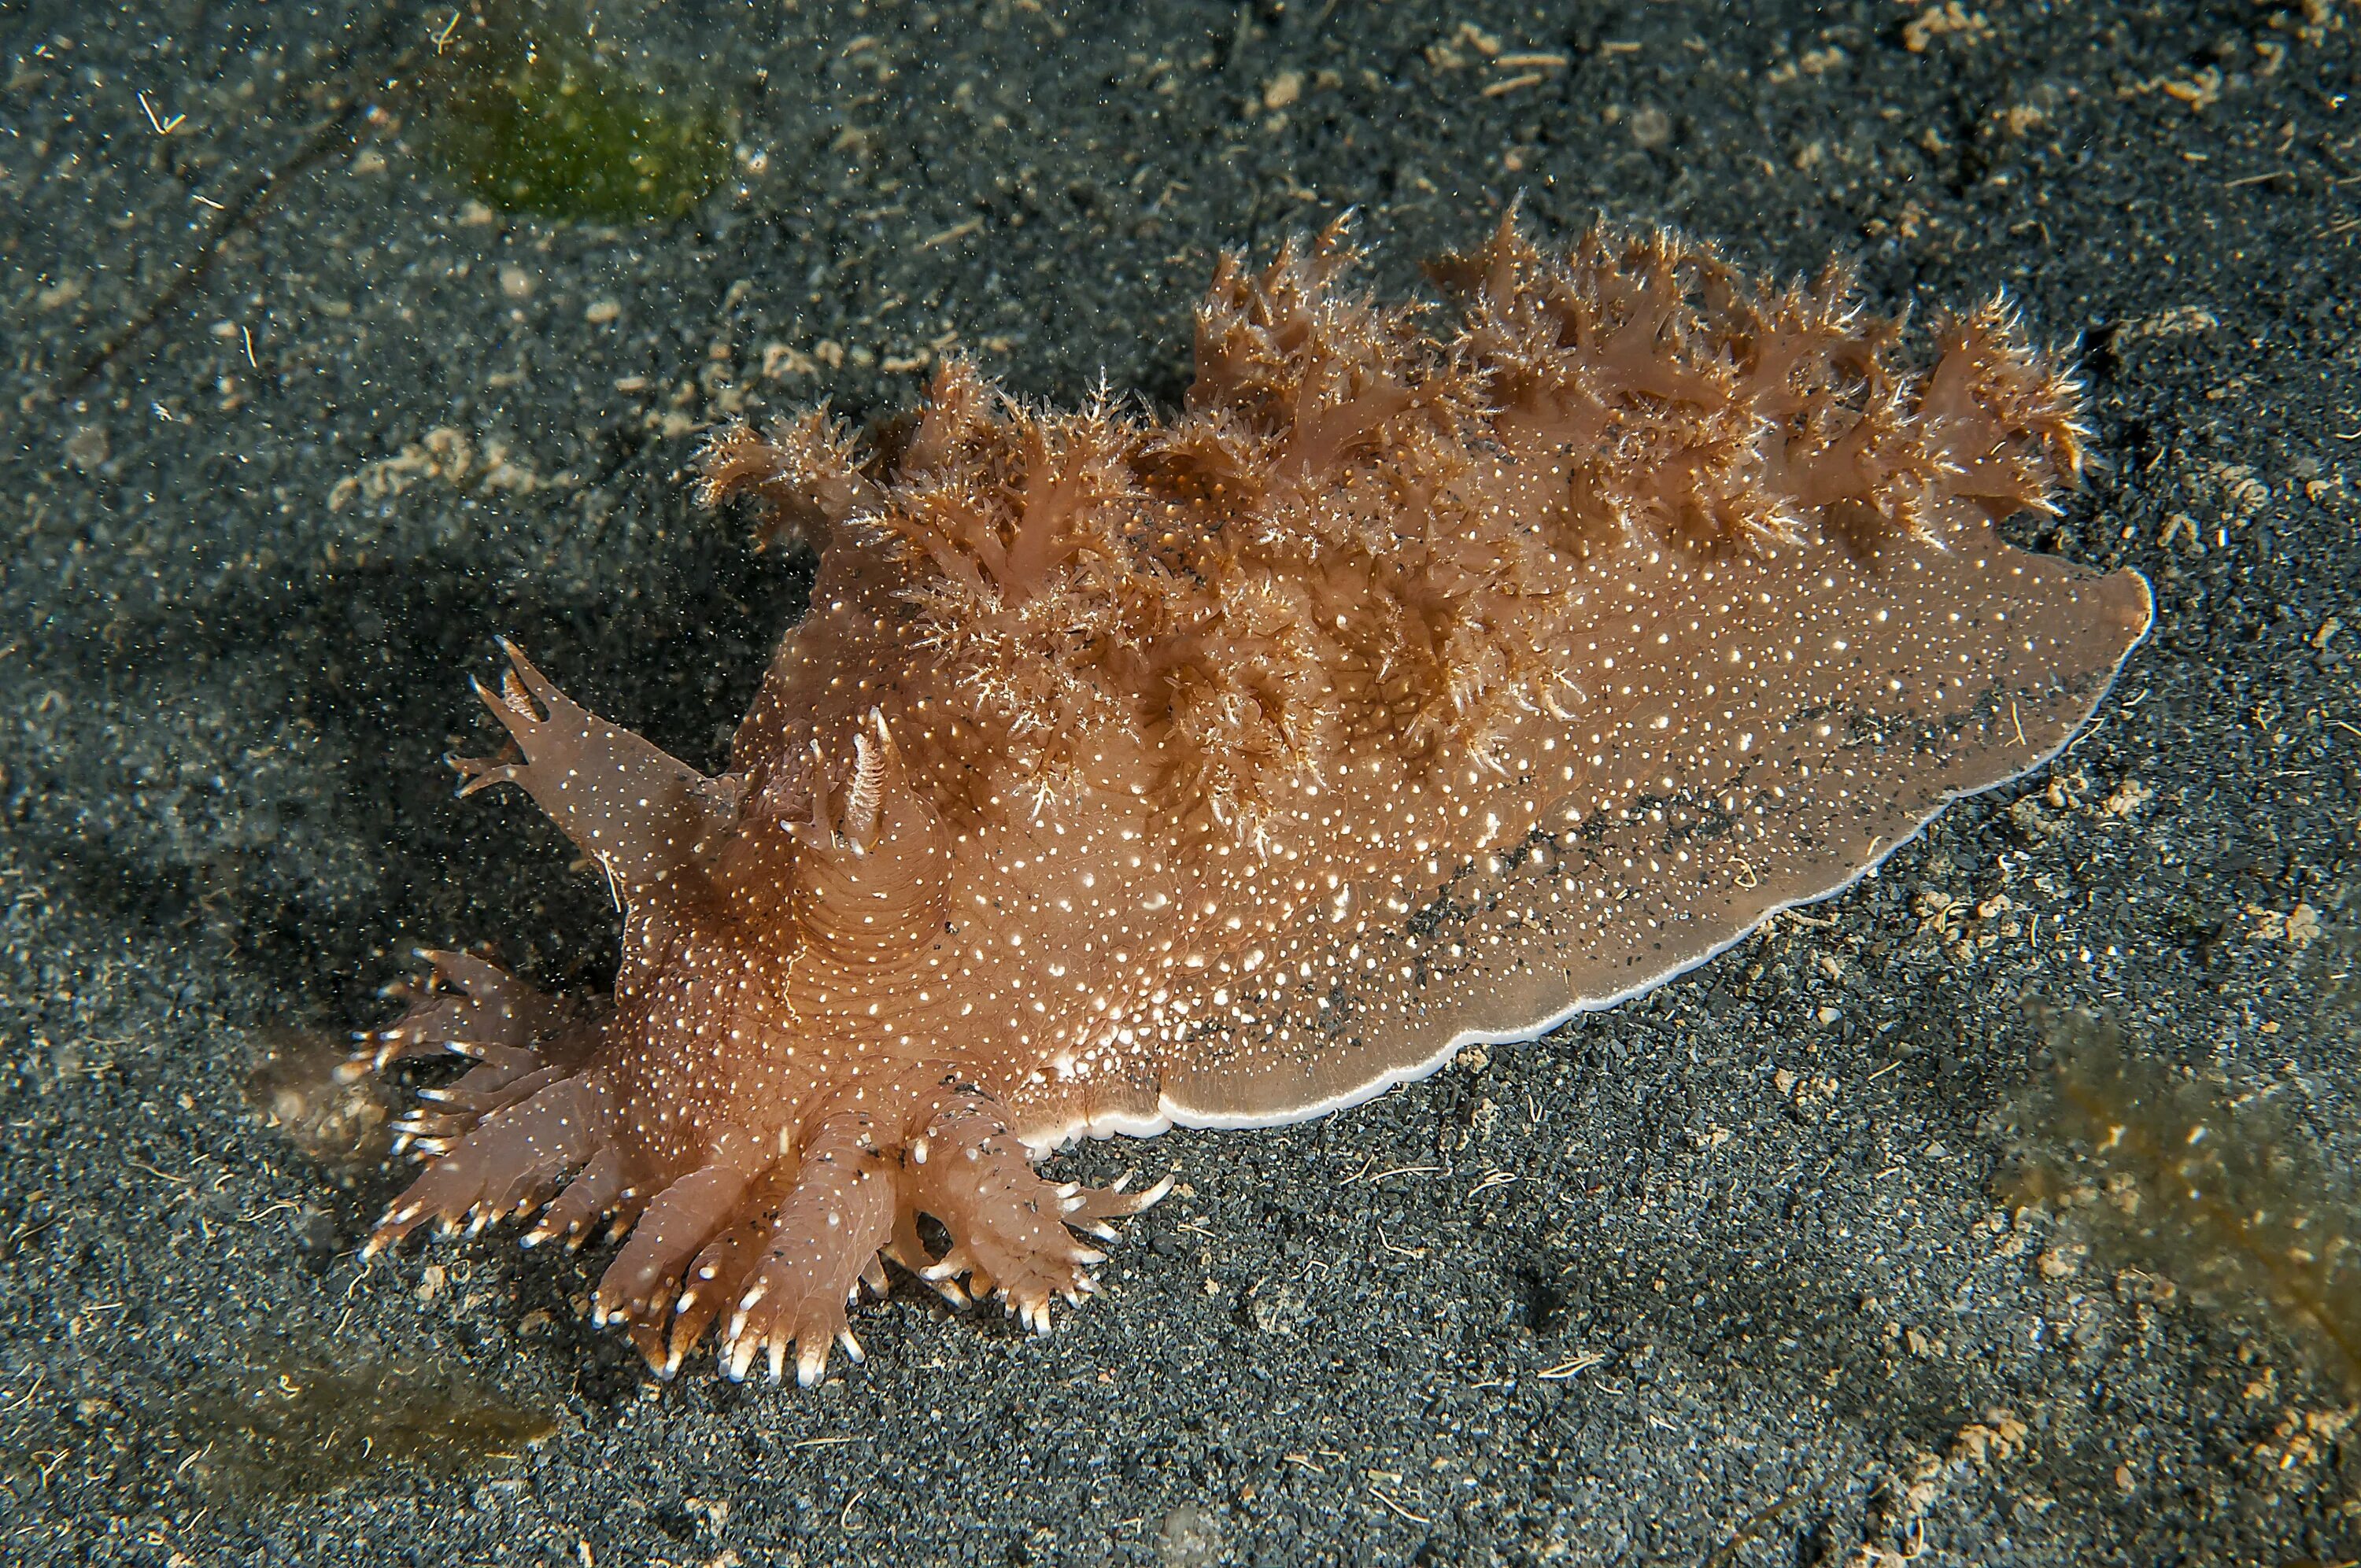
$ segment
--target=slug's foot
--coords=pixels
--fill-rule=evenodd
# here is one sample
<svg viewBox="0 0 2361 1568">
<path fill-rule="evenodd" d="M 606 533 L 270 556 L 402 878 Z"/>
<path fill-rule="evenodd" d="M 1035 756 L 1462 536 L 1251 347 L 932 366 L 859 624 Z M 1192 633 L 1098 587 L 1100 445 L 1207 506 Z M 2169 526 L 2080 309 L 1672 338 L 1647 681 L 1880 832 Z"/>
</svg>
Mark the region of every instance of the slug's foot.
<svg viewBox="0 0 2361 1568">
<path fill-rule="evenodd" d="M 971 1091 L 954 1096 L 906 1153 L 913 1205 L 936 1218 L 950 1234 L 952 1245 L 941 1258 L 918 1267 L 919 1277 L 939 1286 L 965 1277 L 968 1289 L 979 1298 L 998 1293 L 1006 1310 L 1034 1333 L 1049 1332 L 1053 1297 L 1075 1303 L 1096 1288 L 1089 1271 L 1107 1255 L 1075 1240 L 1077 1229 L 1103 1241 L 1115 1238 L 1108 1221 L 1146 1210 L 1170 1190 L 1170 1177 L 1137 1195 L 1123 1192 L 1123 1180 L 1106 1190 L 1049 1181 L 1033 1170 L 1026 1146 L 1009 1130 L 990 1097 Z"/>
<path fill-rule="evenodd" d="M 656 1374 L 669 1378 L 710 1328 L 720 1327 L 719 1365 L 734 1380 L 763 1363 L 775 1382 L 792 1363 L 799 1384 L 818 1383 L 838 1345 L 856 1363 L 863 1357 L 847 1312 L 863 1287 L 884 1296 L 889 1257 L 958 1306 L 994 1294 L 1031 1332 L 1048 1332 L 1053 1298 L 1077 1302 L 1093 1288 L 1089 1270 L 1105 1256 L 1075 1234 L 1113 1240 L 1112 1220 L 1144 1210 L 1170 1190 L 1170 1179 L 1138 1195 L 1043 1179 L 992 1097 L 924 1064 L 895 1081 L 871 1080 L 797 1129 L 724 1129 L 695 1169 L 657 1187 L 610 1133 L 616 1115 L 602 1070 L 585 1063 L 598 1030 L 480 960 L 438 954 L 438 971 L 401 1022 L 372 1037 L 383 1059 L 442 1050 L 474 1056 L 479 1065 L 403 1124 L 412 1146 L 427 1156 L 426 1169 L 389 1209 L 364 1252 L 373 1256 L 430 1221 L 475 1232 L 498 1220 L 544 1211 L 522 1242 L 580 1244 L 603 1222 L 627 1239 L 596 1288 L 593 1318 L 622 1328 Z M 951 1242 L 939 1258 L 921 1240 L 920 1214 L 940 1222 Z"/>
<path fill-rule="evenodd" d="M 766 1245 L 747 1277 L 724 1334 L 720 1361 L 728 1376 L 741 1381 L 759 1355 L 767 1357 L 772 1380 L 778 1381 L 792 1348 L 798 1384 L 809 1387 L 824 1373 L 832 1345 L 840 1343 L 853 1361 L 862 1360 L 862 1347 L 850 1331 L 846 1309 L 864 1280 L 884 1287 L 877 1255 L 891 1239 L 904 1201 L 896 1159 L 878 1146 L 867 1117 L 849 1117 L 822 1123 L 802 1159 L 794 1186 L 777 1211 Z"/>
<path fill-rule="evenodd" d="M 389 1208 L 363 1251 L 364 1258 L 374 1256 L 430 1220 L 439 1220 L 446 1230 L 478 1232 L 495 1221 L 522 1216 L 548 1202 L 570 1172 L 590 1179 L 596 1191 L 612 1181 L 612 1166 L 599 1157 L 609 1147 L 602 1133 L 608 1118 L 603 1087 L 594 1077 L 559 1076 L 522 1100 L 481 1117 L 466 1131 L 412 1140 L 430 1155 L 426 1169 Z"/>
<path fill-rule="evenodd" d="M 716 1234 L 730 1227 L 742 1212 L 751 1180 L 746 1172 L 719 1162 L 691 1172 L 653 1196 L 620 1251 L 602 1276 L 594 1297 L 593 1318 L 599 1324 L 624 1322 L 639 1327 L 659 1327 L 669 1316 L 686 1268 Z"/>
<path fill-rule="evenodd" d="M 357 1036 L 359 1052 L 339 1070 L 346 1081 L 403 1059 L 455 1053 L 516 1074 L 552 1057 L 571 1060 L 578 1052 L 552 1050 L 588 1023 L 585 1007 L 549 996 L 492 963 L 469 952 L 421 949 L 417 953 L 432 966 L 424 979 L 390 985 L 384 994 L 410 1004 L 394 1024 Z M 468 1088 L 489 1088 L 493 1075 L 483 1078 Z"/>
<path fill-rule="evenodd" d="M 609 1115 L 603 1084 L 577 1065 L 595 1047 L 600 1027 L 594 1010 L 550 998 L 482 959 L 457 952 L 427 952 L 433 969 L 425 981 L 399 989 L 412 1004 L 394 1025 L 361 1036 L 362 1051 L 343 1069 L 349 1077 L 406 1058 L 450 1054 L 477 1063 L 450 1085 L 421 1091 L 423 1104 L 396 1123 L 397 1146 L 424 1156 L 427 1168 L 389 1208 L 363 1252 L 371 1257 L 430 1220 L 471 1230 L 542 1207 L 571 1173 L 576 1177 L 551 1210 L 567 1239 L 627 1200 L 620 1162 L 603 1135 Z"/>
<path fill-rule="evenodd" d="M 1104 1255 L 1078 1242 L 1075 1230 L 1113 1240 L 1110 1220 L 1144 1210 L 1169 1191 L 1170 1179 L 1139 1195 L 1050 1182 L 1038 1176 L 991 1096 L 936 1079 L 872 1087 L 864 1111 L 821 1117 L 757 1247 L 741 1232 L 724 1233 L 702 1254 L 678 1299 L 664 1365 L 673 1366 L 716 1313 L 716 1297 L 734 1290 L 719 1352 L 724 1372 L 741 1380 L 761 1361 L 777 1381 L 792 1360 L 797 1382 L 809 1387 L 825 1374 L 833 1346 L 862 1359 L 846 1311 L 863 1285 L 881 1296 L 886 1288 L 880 1254 L 902 1265 L 957 1306 L 994 1292 L 1029 1330 L 1047 1332 L 1052 1297 L 1077 1301 L 1093 1288 L 1088 1272 Z M 952 1238 L 949 1251 L 935 1259 L 922 1243 L 917 1223 L 921 1212 L 939 1220 Z"/>
</svg>

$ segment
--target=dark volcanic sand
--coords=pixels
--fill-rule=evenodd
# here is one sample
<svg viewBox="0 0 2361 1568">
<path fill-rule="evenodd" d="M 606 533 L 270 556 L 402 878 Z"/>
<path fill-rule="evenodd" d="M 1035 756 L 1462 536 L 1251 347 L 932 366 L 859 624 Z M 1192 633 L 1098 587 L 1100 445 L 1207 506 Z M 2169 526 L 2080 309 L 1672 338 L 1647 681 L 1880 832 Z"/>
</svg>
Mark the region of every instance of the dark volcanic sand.
<svg viewBox="0 0 2361 1568">
<path fill-rule="evenodd" d="M 33 3 L 0 16 L 5 554 L 0 557 L 0 1552 L 23 1563 L 2277 1563 L 2361 1558 L 2361 1422 L 2301 1326 L 2237 1311 L 1998 1191 L 2015 1103 L 2048 1070 L 2023 995 L 2106 1009 L 2137 1052 L 2273 1111 L 2275 1136 L 2349 1169 L 2361 1089 L 2347 968 L 2356 951 L 2361 436 L 2361 23 L 2347 5 L 1971 4 L 1927 28 L 1915 6 L 1581 5 L 1566 22 L 1494 4 L 689 5 L 604 15 L 601 32 L 690 71 L 739 115 L 732 177 L 681 221 L 612 229 L 479 210 L 428 151 L 434 105 L 395 79 L 450 5 Z M 1310 1126 L 1081 1149 L 1061 1169 L 1180 1168 L 1179 1194 L 1129 1229 L 1096 1299 L 1045 1341 L 901 1288 L 855 1316 L 871 1360 L 810 1391 L 727 1385 L 703 1358 L 667 1388 L 576 1312 L 598 1260 L 522 1255 L 501 1235 L 357 1264 L 356 1246 L 402 1172 L 269 1124 L 273 1086 L 322 1110 L 316 1059 L 425 944 L 489 939 L 544 982 L 596 984 L 611 956 L 607 896 L 520 797 L 455 803 L 438 754 L 487 734 L 463 682 L 512 633 L 578 698 L 710 767 L 808 576 L 691 506 L 680 480 L 708 420 L 826 397 L 864 419 L 908 403 L 928 355 L 961 344 L 1024 394 L 1073 401 L 1101 378 L 1169 404 L 1185 383 L 1190 311 L 1220 248 L 1275 245 L 1353 206 L 1383 288 L 1414 288 L 1417 258 L 1478 236 L 1519 192 L 1536 230 L 1664 222 L 1782 273 L 1851 257 L 1873 306 L 1927 312 L 2006 286 L 2043 339 L 2078 345 L 2104 466 L 2058 521 L 2014 524 L 2025 543 L 2151 576 L 2159 621 L 2092 733 L 2047 773 L 1953 810 L 1878 876 L 1653 995 Z M 247 1077 L 273 1043 L 298 1061 L 259 1091 Z"/>
</svg>

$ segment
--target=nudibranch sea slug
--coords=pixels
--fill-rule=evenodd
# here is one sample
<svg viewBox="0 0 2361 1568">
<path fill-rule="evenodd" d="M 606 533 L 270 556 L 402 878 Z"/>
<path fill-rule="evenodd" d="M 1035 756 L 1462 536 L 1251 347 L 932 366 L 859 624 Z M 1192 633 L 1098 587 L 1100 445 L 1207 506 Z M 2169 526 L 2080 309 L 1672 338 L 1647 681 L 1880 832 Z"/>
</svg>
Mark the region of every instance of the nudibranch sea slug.
<svg viewBox="0 0 2361 1568">
<path fill-rule="evenodd" d="M 356 1067 L 452 1052 L 476 1064 L 401 1124 L 426 1167 L 376 1230 L 373 1252 L 431 1219 L 469 1227 L 540 1212 L 526 1242 L 624 1236 L 594 1301 L 666 1374 L 718 1323 L 723 1370 L 820 1375 L 856 1292 L 891 1260 L 955 1300 L 994 1293 L 1032 1329 L 1091 1288 L 1089 1235 L 1159 1196 L 1051 1183 L 1033 1161 L 1074 1136 L 1270 1124 L 1320 1115 L 1431 1071 L 1466 1043 L 1530 1038 L 1703 962 L 1778 909 L 1841 890 L 1956 798 L 2026 773 L 2077 732 L 2151 620 L 2147 584 L 2009 547 L 1994 523 L 2052 500 L 2082 462 L 2076 384 L 2030 349 L 1999 300 L 1938 325 L 1923 369 L 1898 359 L 1899 325 L 1863 311 L 1844 271 L 1774 290 L 1674 236 L 1591 234 L 1549 257 L 1510 222 L 1430 273 L 1459 307 L 1447 334 L 1349 287 L 1354 250 L 1337 226 L 1255 272 L 1227 258 L 1196 316 L 1194 383 L 1169 418 L 1101 396 L 1076 413 L 1018 403 L 961 361 L 938 368 L 923 410 L 862 442 L 823 411 L 710 441 L 703 499 L 744 498 L 818 559 L 809 613 L 786 634 L 720 774 L 710 778 L 571 702 L 512 646 L 503 688 L 482 695 L 511 741 L 495 760 L 456 759 L 463 792 L 520 784 L 605 873 L 623 917 L 612 996 L 548 997 L 475 955 L 438 952 L 399 1021 L 368 1036 Z"/>
</svg>

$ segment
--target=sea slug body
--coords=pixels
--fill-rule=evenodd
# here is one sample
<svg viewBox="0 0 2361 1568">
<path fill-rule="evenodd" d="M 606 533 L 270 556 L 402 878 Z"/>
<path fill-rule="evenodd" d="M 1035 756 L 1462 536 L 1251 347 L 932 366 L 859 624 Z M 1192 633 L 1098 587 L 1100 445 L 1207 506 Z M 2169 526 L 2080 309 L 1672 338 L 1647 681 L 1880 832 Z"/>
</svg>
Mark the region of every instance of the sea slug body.
<svg viewBox="0 0 2361 1568">
<path fill-rule="evenodd" d="M 1159 1197 L 1050 1183 L 1033 1161 L 1074 1135 L 1266 1124 L 1321 1114 L 1428 1072 L 1466 1041 L 1525 1038 L 1659 983 L 1734 942 L 1773 911 L 1843 888 L 1951 801 L 2039 765 L 2083 724 L 2151 619 L 2147 585 L 2009 547 L 1993 524 L 2051 501 L 2081 462 L 2075 385 L 2030 350 L 1998 301 L 1940 325 L 1924 371 L 1897 361 L 1898 327 L 1860 309 L 1842 273 L 1773 291 L 1683 241 L 1594 233 L 1547 257 L 1510 222 L 1432 274 L 1461 308 L 1448 336 L 1352 291 L 1339 227 L 1253 271 L 1225 259 L 1197 317 L 1195 383 L 1169 419 L 1102 399 L 1071 414 L 1015 403 L 963 362 L 940 367 L 922 411 L 864 444 L 822 412 L 711 442 L 704 499 L 744 498 L 818 559 L 810 613 L 785 636 L 721 774 L 709 778 L 572 703 L 517 651 L 489 707 L 512 740 L 497 760 L 457 760 L 467 794 L 504 782 L 523 787 L 605 873 L 624 917 L 612 996 L 552 998 L 471 954 L 445 953 L 358 1063 L 456 1053 L 475 1063 L 402 1124 L 427 1164 L 371 1240 L 539 1212 L 526 1242 L 622 1236 L 594 1301 L 667 1375 L 715 1327 L 724 1370 L 818 1376 L 887 1258 L 955 1300 L 996 1293 L 1032 1329 L 1091 1288 L 1092 1238 Z"/>
</svg>

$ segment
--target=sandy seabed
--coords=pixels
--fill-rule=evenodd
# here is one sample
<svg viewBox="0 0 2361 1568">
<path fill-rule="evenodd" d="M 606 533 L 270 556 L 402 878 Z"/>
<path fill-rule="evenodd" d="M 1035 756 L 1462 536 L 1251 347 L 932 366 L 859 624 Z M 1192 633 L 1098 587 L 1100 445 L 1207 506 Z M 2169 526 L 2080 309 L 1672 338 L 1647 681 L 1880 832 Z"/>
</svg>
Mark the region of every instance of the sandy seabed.
<svg viewBox="0 0 2361 1568">
<path fill-rule="evenodd" d="M 2361 945 L 2360 609 L 2361 20 L 2346 5 L 1584 5 L 1556 17 L 1498 5 L 722 5 L 600 12 L 618 64 L 719 116 L 712 189 L 673 217 L 623 222 L 507 210 L 449 165 L 431 65 L 449 5 L 186 4 L 25 6 L 5 24 L 0 715 L 0 1539 L 21 1563 L 2287 1563 L 2361 1559 L 2361 1423 L 2334 1339 L 2185 1248 L 2167 1258 L 2067 1203 L 2019 1206 L 2018 1153 L 2072 1153 L 2048 1085 L 2061 1031 L 2024 1000 L 2102 1010 L 2156 1079 L 2224 1106 L 2213 1135 L 2295 1160 L 2271 1201 L 2346 1238 L 2361 1096 L 2350 966 Z M 1275 246 L 1353 207 L 1387 294 L 1521 201 L 1537 233 L 1664 223 L 1782 275 L 1850 258 L 1877 309 L 1929 312 L 2007 288 L 2037 336 L 2080 356 L 2102 466 L 2058 520 L 2017 519 L 2015 542 L 2151 578 L 2158 621 L 2091 731 L 2046 773 L 1954 808 L 1877 876 L 1644 999 L 1305 1126 L 1084 1146 L 1055 1168 L 1082 1178 L 1178 1168 L 1175 1196 L 1129 1227 L 1096 1299 L 1045 1340 L 903 1285 L 854 1315 L 870 1360 L 807 1391 L 721 1382 L 702 1359 L 666 1387 L 578 1310 L 598 1260 L 521 1253 L 499 1234 L 359 1264 L 357 1247 L 404 1172 L 382 1149 L 382 1103 L 324 1073 L 416 948 L 500 936 L 504 958 L 551 986 L 599 984 L 613 948 L 607 893 L 522 801 L 454 802 L 440 753 L 484 740 L 465 681 L 511 633 L 590 706 L 712 768 L 809 573 L 693 508 L 683 477 L 713 421 L 828 400 L 857 420 L 907 407 L 936 356 L 961 348 L 1023 394 L 1074 403 L 1102 378 L 1168 407 L 1185 383 L 1191 310 L 1221 249 Z"/>
</svg>

